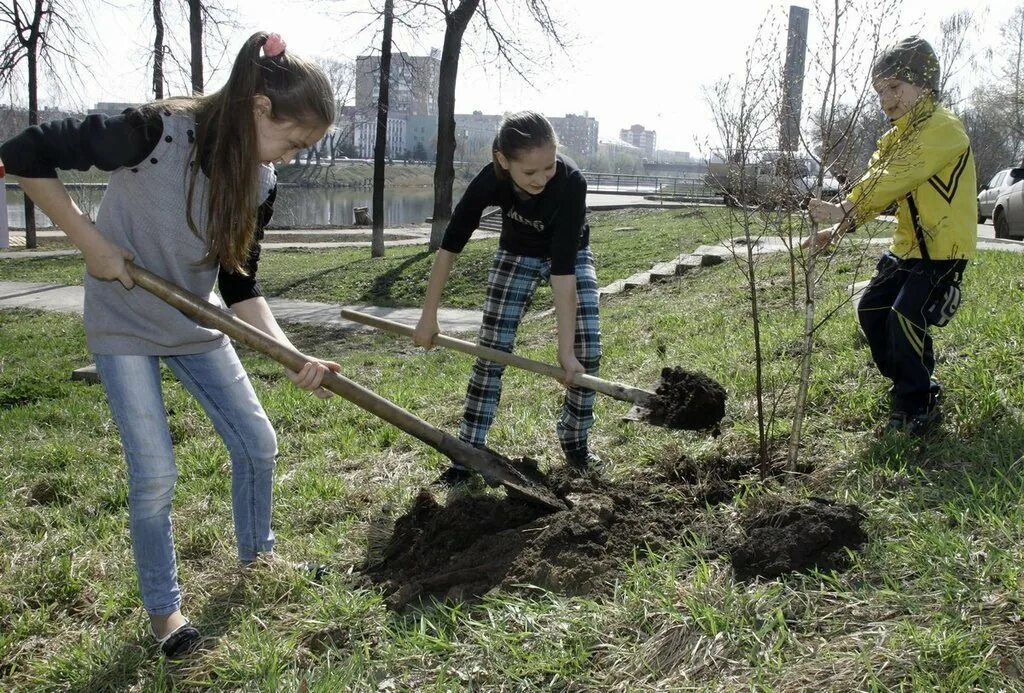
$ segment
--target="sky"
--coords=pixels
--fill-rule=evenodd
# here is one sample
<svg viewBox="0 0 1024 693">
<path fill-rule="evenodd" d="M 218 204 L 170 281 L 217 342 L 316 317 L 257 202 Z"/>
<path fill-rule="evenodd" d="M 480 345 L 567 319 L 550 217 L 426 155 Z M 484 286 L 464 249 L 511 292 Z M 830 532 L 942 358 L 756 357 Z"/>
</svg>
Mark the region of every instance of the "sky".
<svg viewBox="0 0 1024 693">
<path fill-rule="evenodd" d="M 820 33 L 815 21 L 817 6 L 808 0 L 777 2 L 767 0 L 631 0 L 627 4 L 610 0 L 547 0 L 555 18 L 561 20 L 571 44 L 565 52 L 549 53 L 539 47 L 530 55 L 544 62 L 530 70 L 530 85 L 500 65 L 491 55 L 464 48 L 461 58 L 455 112 L 500 113 L 530 108 L 552 116 L 586 113 L 598 119 L 601 139 L 618 137 L 619 130 L 635 123 L 657 131 L 659 148 L 693 152 L 714 133 L 711 113 L 701 88 L 742 71 L 745 52 L 758 35 L 758 27 L 769 17 L 769 26 L 783 26 L 791 3 L 811 10 L 809 45 L 813 47 Z M 378 36 L 367 15 L 357 13 L 369 0 L 219 0 L 232 13 L 237 26 L 228 33 L 226 56 L 212 75 L 208 67 L 208 90 L 223 83 L 233 58 L 244 39 L 258 29 L 278 32 L 291 50 L 306 57 L 324 56 L 346 61 L 380 48 Z M 81 20 L 83 33 L 92 35 L 96 50 L 83 49 L 78 56 L 87 66 L 71 93 L 45 82 L 41 91 L 41 104 L 80 108 L 101 101 L 140 102 L 150 98 L 146 57 L 153 34 L 149 0 L 109 0 L 91 5 L 90 16 Z M 967 9 L 984 18 L 974 39 L 977 48 L 998 47 L 998 21 L 1024 0 L 893 0 L 902 13 L 898 25 L 893 25 L 893 38 L 918 33 L 938 47 L 939 19 Z M 399 49 L 421 55 L 442 45 L 443 31 L 426 28 L 412 32 L 396 30 L 395 41 Z M 523 38 L 540 46 L 526 19 L 514 18 Z M 813 86 L 805 85 L 805 101 L 812 97 Z M 179 94 L 185 81 L 177 79 Z"/>
</svg>

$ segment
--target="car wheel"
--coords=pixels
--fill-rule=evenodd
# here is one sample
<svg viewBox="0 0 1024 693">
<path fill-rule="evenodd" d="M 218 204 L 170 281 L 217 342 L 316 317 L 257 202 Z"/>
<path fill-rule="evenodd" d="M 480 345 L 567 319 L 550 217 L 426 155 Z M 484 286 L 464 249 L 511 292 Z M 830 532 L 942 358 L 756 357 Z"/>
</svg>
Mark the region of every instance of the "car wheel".
<svg viewBox="0 0 1024 693">
<path fill-rule="evenodd" d="M 982 224 L 986 221 L 986 217 L 979 213 L 977 217 L 977 222 L 978 224 Z"/>
<path fill-rule="evenodd" d="M 996 210 L 993 217 L 993 222 L 995 229 L 995 237 L 999 239 L 1005 239 L 1009 238 L 1009 225 L 1006 219 L 1004 212 Z"/>
</svg>

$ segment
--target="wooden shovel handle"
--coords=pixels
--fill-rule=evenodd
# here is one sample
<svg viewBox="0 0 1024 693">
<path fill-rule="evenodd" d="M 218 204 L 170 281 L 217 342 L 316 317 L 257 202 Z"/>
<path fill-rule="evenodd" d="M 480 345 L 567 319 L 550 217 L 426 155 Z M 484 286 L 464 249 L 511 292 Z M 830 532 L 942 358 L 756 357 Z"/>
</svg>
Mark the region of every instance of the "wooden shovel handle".
<svg viewBox="0 0 1024 693">
<path fill-rule="evenodd" d="M 565 505 L 546 490 L 534 485 L 498 455 L 472 446 L 448 434 L 373 392 L 334 372 L 327 372 L 323 378 L 322 386 L 429 445 L 451 459 L 480 473 L 488 483 L 500 483 L 522 496 L 553 509 L 564 509 Z M 216 306 L 127 260 L 128 271 L 135 283 L 204 326 L 219 330 L 236 341 L 244 344 L 270 357 L 296 372 L 313 359 Z"/>
<path fill-rule="evenodd" d="M 491 361 L 515 367 L 564 381 L 566 373 L 561 367 L 530 359 L 438 333 L 433 340 L 433 344 L 476 356 Z M 571 383 L 579 387 L 591 389 L 619 400 L 629 402 L 648 407 L 655 393 L 584 374 L 577 374 Z M 394 333 L 411 337 L 414 331 L 412 327 L 387 319 L 348 309 L 341 309 L 342 317 L 373 327 Z"/>
</svg>

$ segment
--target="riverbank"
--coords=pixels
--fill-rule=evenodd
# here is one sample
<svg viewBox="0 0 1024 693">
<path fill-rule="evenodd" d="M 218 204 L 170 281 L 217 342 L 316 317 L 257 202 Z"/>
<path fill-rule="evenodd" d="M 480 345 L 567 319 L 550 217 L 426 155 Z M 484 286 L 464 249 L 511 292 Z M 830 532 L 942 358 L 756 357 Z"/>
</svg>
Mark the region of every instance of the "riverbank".
<svg viewBox="0 0 1024 693">
<path fill-rule="evenodd" d="M 373 169 L 372 161 L 348 159 L 339 159 L 332 164 L 326 161 L 320 164 L 290 164 L 277 167 L 279 185 L 287 187 L 362 188 L 372 185 Z M 429 162 L 392 162 L 385 165 L 385 180 L 389 186 L 403 188 L 420 188 L 433 186 L 434 164 Z M 84 186 L 105 185 L 109 180 L 109 172 L 93 168 L 86 171 L 59 171 L 58 175 L 65 184 L 71 186 Z M 455 180 L 467 182 L 480 170 L 482 163 L 455 164 Z M 16 179 L 10 178 L 6 181 L 8 186 L 17 188 Z"/>
</svg>

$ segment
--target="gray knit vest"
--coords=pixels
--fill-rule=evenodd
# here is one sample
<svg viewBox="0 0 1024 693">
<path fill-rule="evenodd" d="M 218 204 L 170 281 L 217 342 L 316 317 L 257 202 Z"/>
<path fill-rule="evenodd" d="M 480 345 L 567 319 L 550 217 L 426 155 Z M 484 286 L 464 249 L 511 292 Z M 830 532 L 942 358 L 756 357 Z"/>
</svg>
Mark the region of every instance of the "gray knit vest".
<svg viewBox="0 0 1024 693">
<path fill-rule="evenodd" d="M 213 291 L 218 274 L 217 263 L 196 264 L 206 255 L 205 238 L 199 238 L 190 230 L 186 214 L 187 186 L 192 159 L 195 124 L 192 115 L 164 113 L 161 139 L 148 158 L 134 167 L 114 170 L 97 214 L 96 225 L 106 238 L 132 252 L 136 264 L 219 306 L 224 304 Z M 139 286 L 126 291 L 119 282 L 98 280 L 86 273 L 84 319 L 88 348 L 95 354 L 181 355 L 206 352 L 226 343 L 227 339 L 221 332 L 202 327 Z M 209 180 L 201 171 L 197 179 L 193 199 L 192 219 L 201 233 L 206 227 L 206 193 Z M 275 172 L 271 166 L 262 166 L 260 172 L 260 202 L 265 201 L 275 182 Z"/>
</svg>

